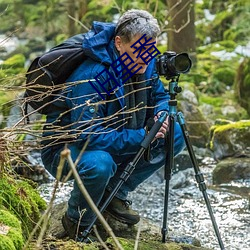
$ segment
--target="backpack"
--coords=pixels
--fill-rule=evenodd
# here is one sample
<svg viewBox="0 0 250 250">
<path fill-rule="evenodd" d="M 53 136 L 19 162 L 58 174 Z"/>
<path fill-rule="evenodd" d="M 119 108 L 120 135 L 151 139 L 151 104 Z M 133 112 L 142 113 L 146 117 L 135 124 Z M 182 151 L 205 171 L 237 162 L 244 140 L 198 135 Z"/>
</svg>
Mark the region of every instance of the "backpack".
<svg viewBox="0 0 250 250">
<path fill-rule="evenodd" d="M 51 49 L 47 52 L 41 56 L 36 58 L 31 64 L 27 71 L 26 76 L 26 87 L 24 95 L 25 105 L 25 113 L 27 116 L 28 106 L 29 104 L 33 109 L 42 114 L 48 114 L 54 99 L 59 96 L 58 92 L 62 89 L 66 80 L 71 74 L 86 58 L 82 44 L 84 39 L 84 34 L 80 34 L 72 37 L 65 41 L 61 44 Z"/>
</svg>

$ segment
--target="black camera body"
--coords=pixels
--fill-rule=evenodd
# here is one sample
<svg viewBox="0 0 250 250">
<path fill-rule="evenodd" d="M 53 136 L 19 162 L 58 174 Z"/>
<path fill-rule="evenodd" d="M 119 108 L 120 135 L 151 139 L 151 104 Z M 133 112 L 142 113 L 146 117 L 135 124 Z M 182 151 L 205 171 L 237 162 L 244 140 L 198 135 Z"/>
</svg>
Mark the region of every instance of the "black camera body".
<svg viewBox="0 0 250 250">
<path fill-rule="evenodd" d="M 177 54 L 173 51 L 167 51 L 169 52 L 165 52 L 156 59 L 156 65 L 157 73 L 160 75 L 165 76 L 167 80 L 169 80 L 180 75 L 182 73 L 188 73 L 192 65 L 192 61 L 187 53 L 183 53 Z"/>
</svg>

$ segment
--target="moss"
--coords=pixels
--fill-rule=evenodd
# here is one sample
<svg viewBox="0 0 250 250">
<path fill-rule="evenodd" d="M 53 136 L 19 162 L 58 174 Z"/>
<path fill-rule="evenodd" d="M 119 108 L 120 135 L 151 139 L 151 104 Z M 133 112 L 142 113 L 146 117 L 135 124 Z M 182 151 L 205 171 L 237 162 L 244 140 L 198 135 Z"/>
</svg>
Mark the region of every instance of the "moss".
<svg viewBox="0 0 250 250">
<path fill-rule="evenodd" d="M 225 125 L 219 126 L 215 126 L 214 134 L 215 133 L 223 132 L 234 129 L 240 130 L 242 129 L 249 128 L 250 126 L 250 121 L 238 121 L 240 122 L 230 123 Z"/>
<path fill-rule="evenodd" d="M 0 249 L 7 250 L 16 250 L 16 249 L 12 240 L 6 235 L 0 235 Z"/>
<path fill-rule="evenodd" d="M 24 244 L 24 240 L 22 235 L 22 231 L 20 230 L 21 231 L 16 231 L 16 229 L 12 228 L 11 228 L 7 236 L 11 239 L 16 249 L 21 249 Z"/>
<path fill-rule="evenodd" d="M 209 104 L 215 107 L 221 107 L 224 102 L 224 101 L 223 97 L 219 96 L 220 97 L 213 97 L 206 95 L 201 95 L 199 98 L 200 103 L 204 103 Z"/>
<path fill-rule="evenodd" d="M 24 242 L 22 234 L 21 224 L 19 220 L 14 215 L 9 212 L 5 210 L 1 209 L 0 212 L 0 223 L 11 228 L 8 229 L 8 233 L 5 235 L 0 235 L 0 249 L 4 249 L 8 250 L 9 249 L 21 249 L 23 245 Z"/>
<path fill-rule="evenodd" d="M 29 233 L 29 232 L 33 230 L 35 223 L 39 220 L 40 216 L 40 211 L 45 209 L 46 205 L 45 201 L 41 198 L 36 190 L 30 185 L 26 182 L 22 180 L 15 180 L 8 176 L 1 176 L 4 177 L 0 179 L 0 204 L 13 213 L 21 222 L 23 233 L 26 239 Z"/>
<path fill-rule="evenodd" d="M 20 230 L 21 230 L 21 224 L 20 222 L 16 217 L 6 210 L 2 209 L 0 209 L 0 221 L 6 225 L 17 229 Z"/>
<path fill-rule="evenodd" d="M 199 101 L 200 105 L 205 104 L 207 104 L 213 106 L 212 113 L 208 114 L 207 113 L 207 118 L 213 121 L 220 118 L 223 119 L 227 119 L 233 121 L 237 121 L 242 120 L 250 118 L 249 117 L 246 110 L 240 106 L 238 102 L 235 100 L 234 93 L 230 91 L 227 91 L 221 95 L 211 96 L 205 93 L 199 93 Z M 233 108 L 231 109 L 237 110 L 237 112 L 229 112 L 225 113 L 227 109 L 224 108 L 228 106 Z"/>
<path fill-rule="evenodd" d="M 234 51 L 237 46 L 237 43 L 233 40 L 222 40 L 224 41 L 220 41 L 219 44 L 220 46 L 224 47 L 225 50 L 229 52 L 230 52 Z"/>
<path fill-rule="evenodd" d="M 233 152 L 234 145 L 236 142 L 245 143 L 247 144 L 250 140 L 250 133 L 244 132 L 250 129 L 250 120 L 242 120 L 244 121 L 233 122 L 228 124 L 222 125 L 215 125 L 211 127 L 210 134 L 210 138 L 211 138 L 209 146 L 211 150 L 214 150 L 214 145 L 215 137 L 217 141 L 220 141 L 220 144 L 227 144 L 228 148 L 228 150 Z M 233 144 L 230 140 L 230 136 L 227 136 L 231 133 L 234 133 L 234 139 Z"/>
<path fill-rule="evenodd" d="M 162 241 L 148 240 L 143 240 L 145 241 L 139 240 L 138 249 L 141 250 L 153 250 L 151 249 L 158 250 L 196 250 L 203 249 L 205 250 L 205 248 L 193 246 L 193 245 L 178 243 L 171 242 L 165 243 L 160 242 Z M 129 239 L 119 238 L 118 239 L 124 250 L 133 250 L 134 248 L 135 242 L 133 239 Z M 107 241 L 109 243 L 113 245 L 113 241 L 110 237 Z"/>
<path fill-rule="evenodd" d="M 222 83 L 227 84 L 225 85 L 231 86 L 233 85 L 235 76 L 235 72 L 234 69 L 231 69 L 227 67 L 222 67 L 220 68 L 219 68 L 214 71 L 214 76 L 213 74 L 214 79 L 216 79 Z"/>
</svg>

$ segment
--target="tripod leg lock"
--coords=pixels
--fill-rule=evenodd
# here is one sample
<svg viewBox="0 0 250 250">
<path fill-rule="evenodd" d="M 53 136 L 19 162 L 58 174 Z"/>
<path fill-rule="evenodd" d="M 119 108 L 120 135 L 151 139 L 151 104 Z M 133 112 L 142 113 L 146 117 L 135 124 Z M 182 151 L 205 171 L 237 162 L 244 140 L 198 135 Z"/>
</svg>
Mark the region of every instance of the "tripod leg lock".
<svg viewBox="0 0 250 250">
<path fill-rule="evenodd" d="M 201 191 L 205 191 L 206 189 L 206 183 L 205 185 L 203 174 L 200 172 L 198 172 L 195 176 L 196 180 L 199 185 L 200 192 Z"/>
<path fill-rule="evenodd" d="M 121 175 L 120 178 L 122 180 L 125 182 L 129 177 L 134 170 L 135 168 L 134 164 L 133 164 L 131 161 Z"/>
</svg>

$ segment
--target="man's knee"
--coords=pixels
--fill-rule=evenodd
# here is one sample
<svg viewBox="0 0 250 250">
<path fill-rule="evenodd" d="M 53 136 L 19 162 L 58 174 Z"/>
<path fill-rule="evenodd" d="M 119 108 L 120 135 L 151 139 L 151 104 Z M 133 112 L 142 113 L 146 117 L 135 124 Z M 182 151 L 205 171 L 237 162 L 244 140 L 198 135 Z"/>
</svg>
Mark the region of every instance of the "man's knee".
<svg viewBox="0 0 250 250">
<path fill-rule="evenodd" d="M 112 177 L 115 173 L 117 167 L 110 154 L 104 151 L 86 151 L 83 155 L 78 165 L 78 170 L 79 174 L 85 177 L 89 178 L 93 178 L 96 180 L 98 179 L 103 180 L 107 180 Z"/>
</svg>

